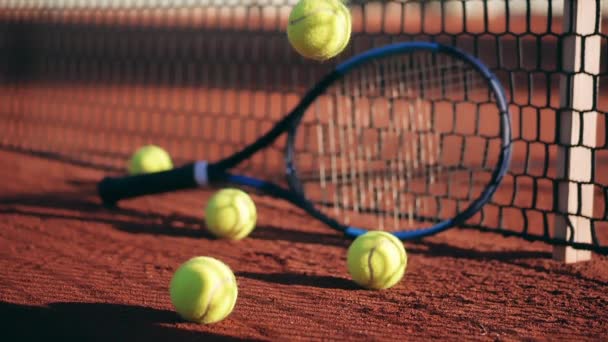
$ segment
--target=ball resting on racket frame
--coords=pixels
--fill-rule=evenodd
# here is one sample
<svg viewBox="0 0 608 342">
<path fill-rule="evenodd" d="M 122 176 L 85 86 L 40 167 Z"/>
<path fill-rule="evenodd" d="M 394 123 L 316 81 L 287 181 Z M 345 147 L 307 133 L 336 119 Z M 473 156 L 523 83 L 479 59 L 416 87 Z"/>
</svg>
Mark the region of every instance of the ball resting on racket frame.
<svg viewBox="0 0 608 342">
<path fill-rule="evenodd" d="M 511 152 L 511 124 L 504 90 L 496 76 L 480 61 L 457 48 L 429 42 L 404 42 L 372 49 L 355 56 L 336 67 L 305 94 L 295 108 L 256 141 L 227 158 L 215 162 L 197 161 L 172 170 L 149 174 L 103 179 L 98 185 L 99 194 L 105 205 L 114 205 L 122 199 L 212 185 L 228 184 L 255 189 L 265 194 L 286 200 L 332 228 L 354 238 L 370 230 L 387 230 L 402 240 L 419 238 L 437 233 L 463 223 L 477 213 L 492 197 L 508 169 Z M 266 180 L 229 172 L 239 164 L 274 143 L 281 134 L 287 134 L 285 161 L 287 187 Z"/>
</svg>

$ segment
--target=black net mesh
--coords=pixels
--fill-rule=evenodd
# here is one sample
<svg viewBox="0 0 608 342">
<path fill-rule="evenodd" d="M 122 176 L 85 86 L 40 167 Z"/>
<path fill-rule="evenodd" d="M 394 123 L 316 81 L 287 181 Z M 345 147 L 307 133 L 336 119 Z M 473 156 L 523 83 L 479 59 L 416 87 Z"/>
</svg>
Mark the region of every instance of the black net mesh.
<svg viewBox="0 0 608 342">
<path fill-rule="evenodd" d="M 123 173 L 131 153 L 139 146 L 152 142 L 167 149 L 178 163 L 201 158 L 216 160 L 251 142 L 293 106 L 306 89 L 335 64 L 356 53 L 391 42 L 422 40 L 454 45 L 481 58 L 502 79 L 507 89 L 513 123 L 514 153 L 510 171 L 490 204 L 468 222 L 466 226 L 558 244 L 567 244 L 604 253 L 608 252 L 608 158 L 606 134 L 607 92 L 607 32 L 600 13 L 608 1 L 488 0 L 350 2 L 349 7 L 353 16 L 353 36 L 345 52 L 327 64 L 308 61 L 295 54 L 287 41 L 285 29 L 293 0 L 233 0 L 52 1 L 14 0 L 0 2 L 0 147 Z M 280 143 L 243 165 L 249 171 L 275 177 L 283 174 L 283 151 Z"/>
</svg>

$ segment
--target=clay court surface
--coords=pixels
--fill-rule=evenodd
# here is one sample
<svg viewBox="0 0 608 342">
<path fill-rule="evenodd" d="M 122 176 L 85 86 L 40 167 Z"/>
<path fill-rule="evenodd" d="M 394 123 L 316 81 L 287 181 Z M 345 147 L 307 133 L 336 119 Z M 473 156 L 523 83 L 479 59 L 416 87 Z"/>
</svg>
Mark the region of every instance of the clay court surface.
<svg viewBox="0 0 608 342">
<path fill-rule="evenodd" d="M 163 68 L 138 69 L 125 78 L 151 77 L 152 91 L 143 87 L 103 89 L 104 84 L 84 88 L 79 84 L 62 86 L 63 77 L 95 81 L 98 73 L 111 78 L 122 70 L 110 61 L 102 71 L 83 63 L 84 72 L 60 67 L 46 71 L 57 83 L 0 92 L 0 218 L 0 313 L 3 317 L 0 339 L 9 341 L 38 339 L 82 340 L 177 341 L 223 339 L 286 340 L 540 340 L 599 341 L 608 339 L 608 256 L 593 255 L 592 261 L 570 265 L 551 260 L 551 245 L 471 230 L 454 229 L 422 241 L 404 242 L 409 258 L 406 276 L 396 287 L 383 291 L 360 290 L 350 279 L 346 269 L 346 251 L 350 242 L 286 203 L 254 195 L 259 214 L 258 227 L 246 240 L 235 242 L 214 239 L 204 231 L 204 208 L 213 190 L 196 190 L 124 201 L 119 209 L 103 208 L 95 192 L 96 183 L 113 168 L 100 167 L 109 164 L 121 166 L 134 147 L 153 137 L 154 142 L 168 147 L 179 162 L 194 156 L 216 159 L 251 141 L 296 102 L 298 96 L 260 92 L 249 96 L 260 61 L 276 50 L 263 49 L 252 56 L 254 64 L 241 66 L 248 74 L 241 94 L 175 90 L 166 96 Z M 183 322 L 171 307 L 168 288 L 173 273 L 185 260 L 198 255 L 210 255 L 226 262 L 236 274 L 240 294 L 234 312 L 221 323 L 205 326 Z M 514 145 L 515 155 L 532 154 L 528 173 L 553 177 L 556 169 L 542 163 L 547 152 L 554 161 L 556 149 L 525 143 L 536 139 L 550 141 L 556 125 L 552 108 L 537 113 L 529 107 L 512 113 L 517 136 L 524 137 Z M 72 42 L 69 50 L 52 39 L 46 47 L 57 60 L 70 60 L 72 51 L 103 51 L 93 38 L 100 36 L 108 47 L 122 46 L 113 31 L 100 30 L 80 36 L 89 26 L 76 23 L 48 34 Z M 216 63 L 232 50 L 206 55 L 218 42 L 175 30 L 175 37 L 183 34 L 183 47 L 194 60 L 210 58 L 197 75 L 212 75 L 210 79 L 193 79 L 195 85 L 232 87 L 233 78 L 213 78 L 216 72 L 233 66 Z M 550 210 L 553 197 L 549 180 L 533 183 L 529 178 L 505 178 L 504 188 L 518 191 L 497 193 L 497 201 Z M 518 229 L 527 223 L 532 233 L 543 228 L 538 212 L 515 209 L 505 213 L 504 229 Z M 153 62 L 166 62 L 164 55 L 150 53 L 157 31 L 124 31 L 125 41 L 142 41 L 141 54 Z M 284 52 L 283 32 L 244 38 L 245 48 L 234 50 L 238 59 L 247 60 L 246 51 L 264 41 Z M 282 170 L 280 151 L 275 149 L 255 162 L 266 170 Z M 373 33 L 381 25 L 354 13 L 354 32 L 363 25 Z M 523 161 L 516 159 L 511 171 L 523 175 Z M 46 38 L 47 26 L 34 27 L 33 32 Z M 496 219 L 486 215 L 483 224 L 495 228 Z M 528 92 L 524 90 L 514 101 L 525 104 Z M 605 173 L 597 172 L 598 184 L 607 184 Z M 532 204 L 530 189 L 543 191 Z M 505 22 L 497 19 L 491 22 L 499 32 Z M 602 194 L 598 191 L 597 212 L 602 213 Z M 599 229 L 600 240 L 605 243 L 608 230 Z M 605 165 L 605 155 L 598 152 L 598 165 Z M 138 61 L 140 49 L 127 50 Z M 219 37 L 236 39 L 238 33 L 227 33 Z M 42 156 L 27 150 L 57 153 Z M 246 124 L 256 125 L 254 131 L 243 128 Z M 245 121 L 238 117 L 243 114 L 252 116 Z M 361 38 L 359 48 L 370 42 Z M 241 132 L 237 135 L 227 134 L 231 129 Z M 273 22 L 270 31 L 282 22 Z M 557 107 L 556 96 L 550 102 Z M 292 67 L 279 63 L 278 68 Z"/>
<path fill-rule="evenodd" d="M 255 196 L 259 211 L 259 225 L 249 238 L 239 242 L 216 241 L 204 232 L 203 209 L 210 192 L 199 190 L 126 201 L 119 210 L 102 208 L 94 192 L 95 183 L 104 175 L 102 171 L 20 153 L 1 151 L 0 156 L 3 165 L 0 206 L 0 309 L 3 317 L 3 334 L 8 340 L 50 337 L 100 340 L 123 339 L 149 341 L 224 338 L 271 340 L 313 339 L 402 340 L 406 339 L 491 340 L 550 339 L 581 340 L 603 340 L 608 330 L 608 298 L 605 291 L 608 281 L 608 258 L 595 255 L 591 262 L 567 265 L 552 261 L 550 246 L 486 233 L 456 229 L 420 242 L 405 242 L 410 262 L 405 277 L 394 289 L 378 292 L 359 289 L 350 280 L 344 263 L 348 241 L 288 205 Z M 237 276 L 239 296 L 235 310 L 227 319 L 215 325 L 203 326 L 181 321 L 173 311 L 168 294 L 168 282 L 180 263 L 195 255 L 210 255 L 222 259 L 231 266 Z"/>
</svg>

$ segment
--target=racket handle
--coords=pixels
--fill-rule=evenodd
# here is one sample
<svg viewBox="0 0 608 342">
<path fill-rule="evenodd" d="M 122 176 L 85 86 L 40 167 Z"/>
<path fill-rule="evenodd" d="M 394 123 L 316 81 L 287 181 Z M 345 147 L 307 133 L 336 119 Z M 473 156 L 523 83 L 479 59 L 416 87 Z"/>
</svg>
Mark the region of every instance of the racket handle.
<svg viewBox="0 0 608 342">
<path fill-rule="evenodd" d="M 104 204 L 112 206 L 122 199 L 137 197 L 146 195 L 162 193 L 195 188 L 206 184 L 208 180 L 207 175 L 207 162 L 200 161 L 169 170 L 160 172 L 122 177 L 106 177 L 99 182 L 97 187 L 98 193 Z"/>
</svg>

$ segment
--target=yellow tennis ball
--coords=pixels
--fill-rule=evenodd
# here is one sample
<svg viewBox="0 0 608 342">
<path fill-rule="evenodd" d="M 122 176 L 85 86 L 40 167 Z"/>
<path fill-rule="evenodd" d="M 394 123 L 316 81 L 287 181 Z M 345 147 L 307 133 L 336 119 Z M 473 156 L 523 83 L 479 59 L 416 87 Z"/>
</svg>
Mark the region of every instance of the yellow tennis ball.
<svg viewBox="0 0 608 342">
<path fill-rule="evenodd" d="M 300 0 L 293 8 L 290 13 L 287 31 L 288 39 L 291 45 L 298 53 L 307 58 L 323 61 L 334 57 L 344 50 L 350 39 L 352 26 L 351 17 L 349 10 L 340 0 Z"/>
<path fill-rule="evenodd" d="M 129 174 L 133 175 L 158 172 L 168 170 L 173 168 L 172 160 L 168 153 L 160 147 L 153 145 L 146 145 L 136 151 L 129 162 L 128 169 Z"/>
<path fill-rule="evenodd" d="M 197 256 L 183 263 L 176 271 L 170 283 L 170 298 L 177 313 L 186 320 L 203 324 L 215 323 L 224 319 L 232 312 L 235 306 L 238 294 L 237 282 L 232 270 L 223 262 L 215 258 L 204 256 Z"/>
<path fill-rule="evenodd" d="M 239 240 L 249 235 L 255 227 L 257 219 L 257 211 L 254 202 L 247 193 L 241 190 L 232 188 L 226 188 L 216 192 L 209 201 L 205 210 L 205 220 L 208 231 L 218 238 L 222 238 L 234 240 Z"/>
<path fill-rule="evenodd" d="M 347 253 L 347 260 L 348 270 L 354 282 L 365 288 L 378 290 L 392 287 L 398 283 L 403 277 L 407 266 L 407 254 L 402 242 L 393 235 L 387 232 L 379 231 L 372 231 L 357 237 L 350 246 Z"/>
</svg>

